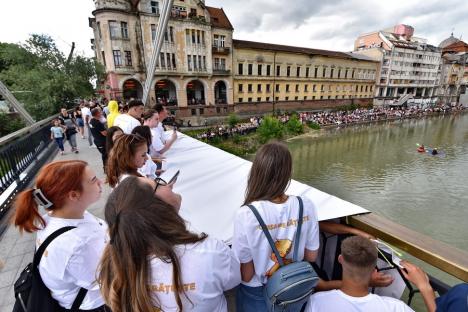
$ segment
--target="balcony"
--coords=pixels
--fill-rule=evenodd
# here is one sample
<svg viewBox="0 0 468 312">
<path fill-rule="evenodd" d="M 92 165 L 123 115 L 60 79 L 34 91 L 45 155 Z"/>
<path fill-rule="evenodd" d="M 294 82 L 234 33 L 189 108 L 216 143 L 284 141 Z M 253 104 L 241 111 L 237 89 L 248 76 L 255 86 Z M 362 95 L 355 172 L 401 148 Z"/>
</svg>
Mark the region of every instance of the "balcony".
<svg viewBox="0 0 468 312">
<path fill-rule="evenodd" d="M 220 67 L 222 66 L 216 67 L 216 65 L 213 69 L 213 75 L 228 75 L 230 74 L 230 70 L 229 70 L 224 67 Z"/>
<path fill-rule="evenodd" d="M 212 53 L 215 54 L 228 55 L 230 52 L 230 47 L 225 47 L 214 45 L 212 47 Z"/>
</svg>

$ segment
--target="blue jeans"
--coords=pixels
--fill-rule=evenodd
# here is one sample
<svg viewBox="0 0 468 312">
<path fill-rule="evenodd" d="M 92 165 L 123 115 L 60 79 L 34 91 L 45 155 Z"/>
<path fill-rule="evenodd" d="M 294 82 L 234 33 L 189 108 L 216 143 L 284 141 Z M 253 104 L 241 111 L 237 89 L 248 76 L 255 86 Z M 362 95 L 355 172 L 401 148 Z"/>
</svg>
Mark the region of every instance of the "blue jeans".
<svg viewBox="0 0 468 312">
<path fill-rule="evenodd" d="M 267 305 L 264 298 L 263 291 L 263 286 L 255 287 L 251 287 L 240 284 L 237 290 L 236 297 L 236 312 L 267 312 L 268 310 Z"/>
<path fill-rule="evenodd" d="M 55 142 L 56 142 L 59 148 L 63 153 L 64 149 L 63 142 L 63 137 L 59 137 L 61 138 L 55 138 Z"/>
</svg>

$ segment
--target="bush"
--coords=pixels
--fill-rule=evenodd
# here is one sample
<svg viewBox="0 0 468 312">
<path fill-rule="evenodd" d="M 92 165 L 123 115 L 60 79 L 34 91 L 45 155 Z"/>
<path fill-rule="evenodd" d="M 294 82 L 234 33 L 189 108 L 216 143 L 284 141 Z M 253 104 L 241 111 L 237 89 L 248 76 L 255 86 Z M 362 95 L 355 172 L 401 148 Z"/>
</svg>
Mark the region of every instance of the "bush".
<svg viewBox="0 0 468 312">
<path fill-rule="evenodd" d="M 297 116 L 298 115 L 292 115 L 292 116 L 286 124 L 286 128 L 289 133 L 292 134 L 300 134 L 304 132 L 303 124 L 301 122 Z"/>
<path fill-rule="evenodd" d="M 240 118 L 234 113 L 230 113 L 228 119 L 228 123 L 231 128 L 236 126 L 240 121 Z"/>
<path fill-rule="evenodd" d="M 308 127 L 312 129 L 317 130 L 321 129 L 321 127 L 318 123 L 311 121 L 307 121 L 307 123 Z"/>
<path fill-rule="evenodd" d="M 258 127 L 257 132 L 259 136 L 259 139 L 262 144 L 272 139 L 279 139 L 283 137 L 285 129 L 284 128 L 283 124 L 277 119 L 271 116 L 266 116 Z"/>
</svg>

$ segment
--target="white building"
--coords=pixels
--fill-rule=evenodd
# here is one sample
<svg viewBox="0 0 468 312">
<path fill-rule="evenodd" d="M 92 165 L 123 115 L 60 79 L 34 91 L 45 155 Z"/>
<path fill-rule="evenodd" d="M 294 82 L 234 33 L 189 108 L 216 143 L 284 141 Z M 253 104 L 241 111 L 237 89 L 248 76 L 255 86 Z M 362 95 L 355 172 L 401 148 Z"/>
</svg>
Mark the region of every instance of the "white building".
<svg viewBox="0 0 468 312">
<path fill-rule="evenodd" d="M 374 105 L 428 105 L 435 104 L 437 100 L 437 89 L 440 83 L 440 73 L 441 53 L 440 49 L 427 43 L 427 39 L 419 38 L 413 36 L 414 29 L 410 26 L 400 24 L 388 29 L 360 35 L 355 42 L 355 53 L 365 55 L 381 62 L 380 70 L 376 82 Z"/>
</svg>

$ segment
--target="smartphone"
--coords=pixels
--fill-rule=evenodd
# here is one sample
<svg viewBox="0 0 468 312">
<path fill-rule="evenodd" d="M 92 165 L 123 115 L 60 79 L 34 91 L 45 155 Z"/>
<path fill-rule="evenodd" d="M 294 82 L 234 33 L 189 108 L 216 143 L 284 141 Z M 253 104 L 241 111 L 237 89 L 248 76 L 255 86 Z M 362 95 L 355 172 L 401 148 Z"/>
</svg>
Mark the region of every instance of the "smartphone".
<svg viewBox="0 0 468 312">
<path fill-rule="evenodd" d="M 180 172 L 180 170 L 178 170 L 175 174 L 168 182 L 168 184 L 172 184 L 172 183 L 177 181 L 178 176 Z"/>
</svg>

